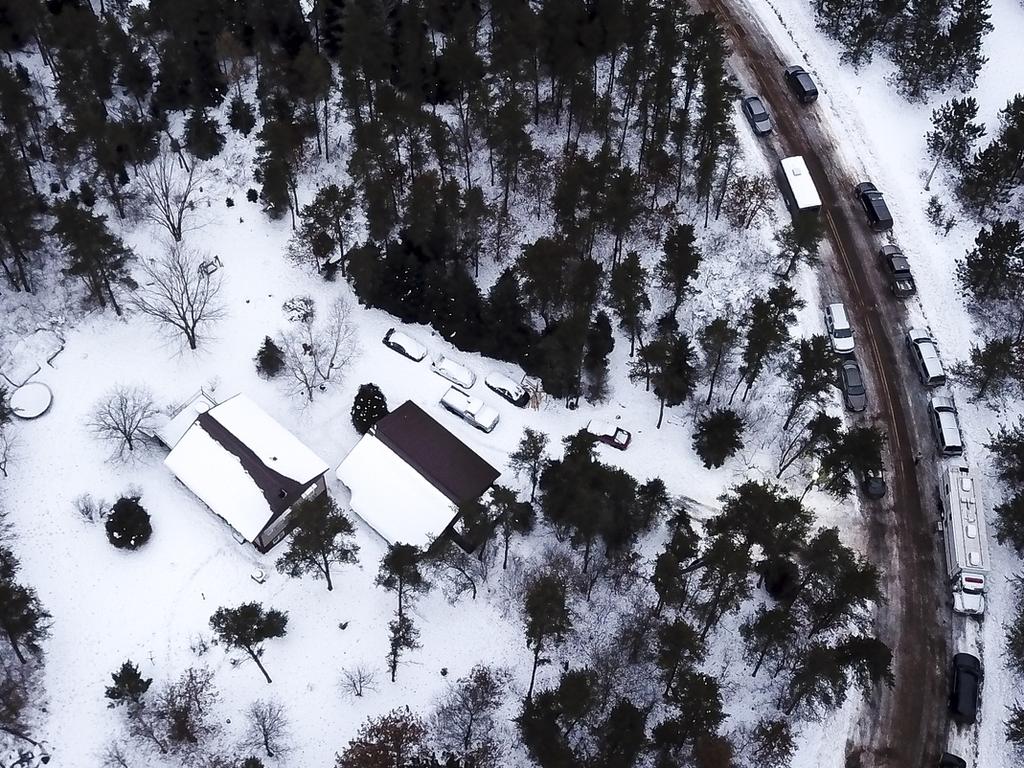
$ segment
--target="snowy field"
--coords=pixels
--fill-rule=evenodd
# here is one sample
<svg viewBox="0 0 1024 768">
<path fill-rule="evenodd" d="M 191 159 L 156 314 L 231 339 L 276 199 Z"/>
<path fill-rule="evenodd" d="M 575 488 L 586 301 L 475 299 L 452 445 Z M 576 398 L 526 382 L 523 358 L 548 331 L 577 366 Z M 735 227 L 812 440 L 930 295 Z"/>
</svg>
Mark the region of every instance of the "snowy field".
<svg viewBox="0 0 1024 768">
<path fill-rule="evenodd" d="M 967 311 L 955 278 L 955 264 L 973 245 L 980 225 L 957 209 L 947 172 L 940 167 L 928 192 L 923 188 L 933 162 L 928 156 L 923 135 L 931 128 L 931 111 L 957 93 L 936 95 L 924 104 L 908 104 L 885 83 L 893 64 L 881 59 L 857 71 L 840 62 L 838 45 L 815 28 L 812 7 L 803 0 L 747 0 L 748 7 L 774 37 L 779 49 L 812 71 L 822 95 L 817 104 L 841 147 L 845 166 L 860 171 L 884 191 L 895 219 L 895 238 L 911 263 L 920 293 L 910 316 L 932 330 L 946 365 L 965 358 L 979 331 Z M 1020 561 L 1009 547 L 1000 547 L 992 537 L 993 572 L 985 620 L 981 629 L 972 624 L 965 628 L 962 645 L 950 651 L 973 650 L 981 657 L 986 672 L 979 727 L 951 733 L 950 746 L 967 758 L 977 748 L 977 766 L 1008 768 L 1020 765 L 1008 746 L 1003 731 L 1007 705 L 1019 697 L 1019 683 L 1007 671 L 1003 655 L 1005 636 L 1004 623 L 1012 607 L 1011 579 L 1021 571 Z M 1024 6 L 1014 0 L 992 0 L 992 32 L 984 38 L 983 54 L 988 59 L 971 94 L 979 102 L 979 120 L 988 125 L 988 137 L 995 133 L 997 114 L 1014 95 L 1024 91 L 1024 70 L 1020 66 L 1020 48 L 1024 33 Z M 1013 422 L 1024 410 L 1024 402 L 1006 402 L 993 409 L 967 402 L 969 394 L 954 384 L 953 388 L 974 475 L 993 479 L 992 459 L 984 446 L 999 425 Z M 938 195 L 948 212 L 956 215 L 959 223 L 945 236 L 929 223 L 925 211 L 930 195 Z M 999 500 L 995 488 L 986 493 L 986 483 L 978 483 L 980 502 L 991 518 L 992 507 Z"/>
<path fill-rule="evenodd" d="M 547 433 L 556 452 L 561 439 L 597 417 L 632 430 L 634 440 L 626 453 L 600 447 L 601 459 L 621 466 L 642 481 L 660 475 L 671 493 L 691 499 L 696 520 L 714 513 L 717 497 L 741 477 L 773 479 L 778 452 L 775 429 L 786 409 L 779 379 L 766 376 L 743 407 L 750 424 L 743 452 L 717 471 L 704 470 L 690 446 L 695 405 L 667 411 L 664 427 L 656 431 L 657 399 L 627 379 L 628 340 L 617 334 L 607 403 L 571 411 L 550 400 L 538 410 L 518 410 L 478 384 L 472 392 L 500 409 L 501 424 L 486 436 L 445 412 L 436 403 L 449 384 L 430 371 L 428 362 L 412 363 L 379 343 L 394 320 L 383 312 L 358 308 L 345 282 L 327 283 L 284 257 L 291 231 L 287 221 L 270 222 L 256 205 L 244 202 L 252 145 L 232 139 L 222 158 L 202 228 L 186 236 L 186 242 L 222 259 L 226 316 L 196 354 L 184 349 L 138 315 L 67 314 L 64 351 L 34 379 L 49 384 L 55 398 L 50 412 L 38 420 L 18 423 L 18 457 L 4 500 L 24 574 L 54 618 L 45 667 L 46 718 L 40 729 L 62 766 L 91 768 L 110 739 L 122 732 L 123 715 L 106 707 L 103 691 L 113 670 L 129 657 L 159 684 L 197 663 L 213 668 L 222 700 L 218 709 L 228 745 L 240 735 L 243 710 L 256 698 L 275 698 L 287 708 L 297 749 L 288 765 L 328 765 L 365 718 L 404 705 L 425 714 L 444 685 L 480 662 L 511 669 L 518 699 L 526 689 L 531 659 L 514 600 L 515 581 L 495 568 L 476 601 L 465 597 L 452 605 L 437 588 L 415 606 L 422 648 L 408 655 L 393 685 L 387 679 L 384 658 L 395 599 L 373 584 L 386 544 L 357 520 L 359 566 L 340 569 L 333 593 L 317 581 L 286 579 L 272 567 L 281 547 L 265 556 L 235 541 L 230 530 L 171 476 L 157 447 L 124 464 L 107 462 L 108 448 L 91 434 L 85 424 L 92 404 L 115 384 L 149 385 L 161 407 L 182 401 L 202 386 L 219 400 L 243 391 L 334 467 L 358 440 L 348 415 L 356 388 L 367 381 L 380 385 L 392 407 L 412 399 L 506 474 L 507 458 L 526 425 Z M 339 386 L 309 404 L 286 394 L 280 383 L 257 377 L 252 360 L 265 335 L 274 336 L 289 324 L 281 305 L 289 298 L 306 294 L 323 309 L 340 293 L 349 298 L 358 327 L 359 351 Z M 714 226 L 704 234 L 704 247 L 714 254 L 700 278 L 702 294 L 691 304 L 695 322 L 728 306 L 741 309 L 770 278 L 767 269 L 754 268 L 748 253 L 764 252 L 771 228 L 727 237 Z M 253 664 L 238 664 L 210 641 L 209 618 L 216 608 L 253 600 L 289 613 L 288 635 L 267 644 L 264 662 L 275 682 L 268 687 Z M 155 527 L 152 540 L 138 552 L 121 552 L 109 546 L 101 524 L 84 523 L 73 503 L 82 493 L 111 501 L 134 485 Z M 705 664 L 726 680 L 727 729 L 755 719 L 767 680 L 745 681 L 732 637 L 742 617 L 728 619 Z M 840 766 L 843 760 L 833 735 L 847 729 L 854 699 L 828 721 L 804 726 L 796 766 Z M 857 507 L 811 492 L 806 500 L 819 509 L 821 524 L 839 525 L 848 544 L 861 548 Z M 504 364 L 454 350 L 427 327 L 404 327 L 434 353 L 449 353 L 482 375 L 493 370 L 522 375 Z M 809 306 L 801 312 L 799 334 L 821 331 L 814 275 L 802 271 L 795 281 Z M 339 684 L 343 670 L 362 665 L 375 671 L 377 690 L 360 699 L 345 696 Z M 127 227 L 122 234 L 141 258 L 152 258 L 162 246 L 157 230 Z M 536 533 L 516 554 L 528 559 L 551 542 Z M 348 494 L 331 473 L 328 488 L 344 507 Z M 540 670 L 538 686 L 557 678 L 558 664 Z M 785 479 L 796 494 L 803 490 L 807 479 L 795 473 Z M 270 575 L 262 586 L 249 578 L 258 567 Z M 725 398 L 734 380 L 730 370 L 718 389 Z M 556 658 L 574 662 L 571 642 Z M 653 558 L 660 534 L 643 551 Z M 522 485 L 507 473 L 500 482 Z"/>
</svg>

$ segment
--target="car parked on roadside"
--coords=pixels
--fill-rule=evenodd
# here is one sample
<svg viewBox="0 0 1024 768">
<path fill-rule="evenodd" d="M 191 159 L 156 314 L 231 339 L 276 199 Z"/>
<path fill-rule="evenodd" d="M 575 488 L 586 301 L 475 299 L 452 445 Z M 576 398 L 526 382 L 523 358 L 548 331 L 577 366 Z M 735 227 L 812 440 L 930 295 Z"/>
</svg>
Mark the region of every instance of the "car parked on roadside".
<svg viewBox="0 0 1024 768">
<path fill-rule="evenodd" d="M 795 65 L 787 67 L 784 71 L 784 78 L 790 89 L 802 103 L 810 103 L 816 100 L 818 96 L 818 90 L 813 80 L 808 72 L 802 66 Z"/>
<path fill-rule="evenodd" d="M 883 270 L 887 275 L 892 293 L 898 298 L 906 298 L 916 293 L 916 283 L 912 275 L 909 262 L 899 248 L 894 245 L 889 244 L 882 246 L 879 252 L 880 260 Z"/>
<path fill-rule="evenodd" d="M 526 389 L 520 384 L 503 374 L 492 372 L 485 376 L 484 382 L 487 387 L 509 402 L 518 407 L 523 407 L 530 401 L 530 396 Z"/>
<path fill-rule="evenodd" d="M 929 387 L 941 386 L 946 383 L 946 375 L 934 341 L 926 329 L 912 328 L 907 331 L 905 342 L 916 371 L 922 383 Z"/>
<path fill-rule="evenodd" d="M 432 361 L 431 366 L 432 370 L 440 376 L 464 389 L 472 388 L 476 380 L 476 374 L 463 365 L 444 355 L 442 355 Z"/>
<path fill-rule="evenodd" d="M 978 706 L 983 678 L 982 666 L 980 660 L 972 654 L 964 653 L 956 653 L 953 658 L 951 674 L 950 697 L 949 701 L 950 711 L 954 720 L 961 725 L 971 725 L 976 722 Z"/>
<path fill-rule="evenodd" d="M 442 406 L 476 428 L 487 433 L 493 431 L 499 420 L 499 415 L 498 411 L 477 398 L 472 397 L 456 387 L 450 387 L 440 400 Z"/>
<path fill-rule="evenodd" d="M 386 346 L 413 361 L 418 362 L 424 359 L 427 354 L 427 349 L 424 345 L 407 335 L 391 327 L 386 333 L 382 340 Z"/>
<path fill-rule="evenodd" d="M 872 182 L 862 182 L 854 188 L 855 195 L 864 210 L 870 227 L 876 231 L 884 231 L 893 228 L 893 219 L 883 195 Z"/>
<path fill-rule="evenodd" d="M 934 396 L 929 400 L 929 421 L 940 452 L 944 456 L 959 456 L 963 454 L 963 443 L 954 401 L 950 397 Z"/>
<path fill-rule="evenodd" d="M 844 402 L 847 409 L 853 412 L 863 412 L 866 408 L 867 399 L 865 386 L 861 370 L 856 360 L 849 358 L 841 362 L 839 372 L 840 387 L 843 393 Z"/>
<path fill-rule="evenodd" d="M 948 753 L 943 753 L 940 758 L 938 765 L 938 768 L 967 768 L 967 762 L 961 757 Z"/>
<path fill-rule="evenodd" d="M 824 313 L 824 322 L 833 352 L 842 355 L 853 353 L 855 347 L 853 330 L 846 313 L 844 305 L 840 303 L 833 303 L 826 306 Z"/>
<path fill-rule="evenodd" d="M 587 425 L 586 430 L 589 434 L 593 435 L 598 441 L 620 450 L 625 450 L 629 445 L 631 441 L 631 433 L 624 429 L 600 420 L 591 420 Z"/>
<path fill-rule="evenodd" d="M 773 127 L 771 118 L 760 96 L 755 95 L 751 95 L 746 97 L 742 100 L 741 109 L 751 126 L 755 134 L 759 136 L 765 136 L 772 132 Z"/>
<path fill-rule="evenodd" d="M 873 500 L 877 500 L 882 498 L 886 495 L 887 489 L 884 470 L 881 466 L 861 470 L 857 472 L 859 483 L 862 491 L 866 497 Z"/>
</svg>

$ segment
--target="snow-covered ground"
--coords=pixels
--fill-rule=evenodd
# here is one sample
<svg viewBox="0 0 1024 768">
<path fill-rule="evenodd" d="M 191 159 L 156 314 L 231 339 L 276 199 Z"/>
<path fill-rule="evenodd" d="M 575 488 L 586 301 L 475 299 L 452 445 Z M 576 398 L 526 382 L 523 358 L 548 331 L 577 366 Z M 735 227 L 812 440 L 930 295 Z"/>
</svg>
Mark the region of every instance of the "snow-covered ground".
<svg viewBox="0 0 1024 768">
<path fill-rule="evenodd" d="M 628 452 L 600 448 L 603 460 L 620 465 L 641 480 L 660 475 L 672 493 L 693 499 L 695 518 L 713 513 L 717 497 L 741 476 L 774 478 L 782 384 L 772 377 L 759 382 L 745 411 L 752 428 L 744 451 L 720 470 L 704 470 L 690 447 L 694 406 L 669 410 L 659 431 L 655 398 L 627 380 L 628 342 L 619 335 L 612 357 L 610 398 L 604 405 L 571 411 L 550 400 L 538 410 L 517 410 L 477 383 L 472 392 L 500 410 L 501 422 L 492 434 L 480 433 L 436 405 L 448 384 L 428 368 L 399 356 L 379 343 L 394 319 L 380 311 L 355 308 L 360 350 L 338 387 L 307 405 L 287 395 L 279 383 L 257 377 L 252 360 L 263 338 L 287 327 L 283 301 L 308 294 L 323 308 L 340 293 L 353 299 L 345 282 L 328 283 L 287 261 L 288 221 L 272 222 L 244 196 L 251 174 L 252 143 L 231 138 L 201 227 L 186 240 L 222 259 L 226 316 L 197 354 L 183 350 L 136 314 L 118 321 L 111 312 L 73 318 L 62 353 L 36 377 L 53 390 L 53 406 L 40 420 L 18 423 L 19 453 L 1 493 L 26 581 L 36 587 L 55 624 L 46 647 L 45 696 L 48 713 L 41 729 L 62 766 L 92 768 L 108 739 L 120 731 L 121 713 L 106 708 L 102 693 L 112 671 L 129 657 L 158 681 L 175 678 L 188 664 L 210 665 L 223 699 L 218 711 L 230 740 L 238 736 L 244 708 L 254 699 L 273 697 L 287 706 L 297 750 L 288 764 L 327 766 L 365 718 L 404 704 L 424 713 L 443 686 L 479 662 L 508 667 L 524 689 L 531 661 L 518 617 L 507 601 L 508 579 L 495 569 L 478 598 L 449 603 L 437 589 L 416 604 L 421 649 L 408 654 L 394 685 L 386 679 L 384 657 L 394 598 L 373 584 L 385 543 L 357 520 L 360 566 L 341 569 L 329 594 L 321 581 L 282 578 L 272 567 L 277 551 L 264 557 L 235 541 L 229 529 L 173 478 L 156 449 L 128 464 L 113 464 L 84 423 L 91 405 L 114 384 L 147 384 L 162 405 L 180 401 L 203 386 L 220 400 L 243 391 L 334 468 L 358 440 L 348 415 L 357 386 L 371 381 L 381 386 L 391 406 L 413 399 L 500 470 L 526 425 L 548 433 L 555 451 L 561 438 L 599 417 L 634 433 Z M 952 279 L 953 263 L 972 241 L 977 227 L 964 220 L 945 239 L 926 222 L 923 180 L 929 168 L 922 140 L 933 104 L 908 106 L 885 85 L 886 64 L 879 61 L 857 74 L 839 64 L 835 46 L 816 30 L 805 0 L 758 0 L 750 5 L 794 58 L 805 56 L 824 91 L 819 105 L 843 140 L 847 163 L 863 169 L 887 194 L 897 220 L 898 239 L 914 265 L 921 293 L 918 313 L 936 333 L 947 361 L 964 355 L 974 334 Z M 703 235 L 709 258 L 690 312 L 696 322 L 731 305 L 738 313 L 769 274 L 748 255 L 764 252 L 771 228 L 729 237 L 715 226 Z M 1015 686 L 1001 662 L 1002 625 L 1009 599 L 1008 577 L 1019 565 L 1005 548 L 996 549 L 991 609 L 982 634 L 987 677 L 979 742 L 980 766 L 1012 766 L 1002 733 L 1003 705 Z M 275 683 L 268 687 L 251 663 L 235 666 L 220 647 L 206 647 L 213 610 L 251 600 L 289 612 L 289 635 L 266 645 L 265 663 Z M 1013 54 L 1024 25 L 1024 10 L 1013 0 L 993 0 L 994 32 L 985 40 L 989 62 L 978 81 L 982 117 L 989 119 L 1023 85 Z M 111 500 L 134 484 L 155 526 L 152 540 L 137 553 L 112 549 L 100 525 L 85 523 L 75 510 L 75 498 L 84 493 Z M 844 737 L 857 713 L 856 694 L 831 718 L 803 726 L 796 768 L 842 765 Z M 998 418 L 957 394 L 976 472 L 990 473 L 989 459 L 981 447 Z M 821 524 L 838 525 L 852 547 L 863 542 L 857 507 L 810 492 Z M 727 728 L 752 720 L 764 682 L 729 679 Z M 449 354 L 481 375 L 493 369 L 519 377 L 510 366 L 454 350 L 427 327 L 404 328 L 436 353 Z M 344 696 L 339 684 L 342 670 L 361 665 L 376 671 L 377 690 L 359 699 Z M 809 306 L 799 314 L 800 334 L 821 330 L 814 274 L 801 270 L 796 283 Z M 729 628 L 724 629 L 707 663 L 727 677 L 740 667 Z M 129 227 L 123 234 L 143 259 L 161 248 L 156 230 Z M 5 304 L 5 330 L 27 333 L 39 326 L 31 309 Z M 761 157 L 741 123 L 742 163 L 764 173 Z M 546 545 L 539 535 L 516 551 L 524 558 Z M 330 472 L 330 491 L 344 504 L 348 494 Z M 540 685 L 555 679 L 558 664 L 541 670 Z M 249 577 L 259 567 L 271 575 L 263 585 Z M 786 478 L 798 494 L 806 478 Z M 932 192 L 944 188 L 940 171 Z M 730 388 L 732 370 L 719 387 Z"/>
<path fill-rule="evenodd" d="M 980 225 L 957 209 L 945 170 L 940 169 L 927 192 L 923 187 L 931 166 L 924 141 L 933 109 L 957 93 L 936 95 L 925 104 L 908 104 L 885 83 L 893 65 L 882 58 L 857 71 L 839 61 L 839 47 L 815 27 L 812 7 L 804 0 L 747 0 L 747 6 L 794 62 L 803 63 L 815 76 L 822 96 L 817 105 L 835 136 L 846 167 L 860 170 L 885 193 L 895 219 L 895 238 L 910 260 L 920 291 L 910 316 L 933 330 L 946 364 L 965 358 L 979 331 L 969 315 L 955 279 L 955 263 L 972 245 Z M 1004 623 L 1012 606 L 1011 578 L 1020 571 L 1021 563 L 1011 549 L 998 546 L 992 538 L 993 568 L 987 614 L 983 627 L 965 626 L 960 650 L 979 650 L 986 671 L 980 723 L 976 729 L 954 729 L 949 745 L 967 757 L 977 748 L 977 766 L 1001 768 L 1020 765 L 1006 741 L 1003 729 L 1008 706 L 1016 697 L 1021 685 L 1007 670 L 1004 659 Z M 998 112 L 1015 94 L 1024 92 L 1024 71 L 1020 66 L 1020 47 L 1024 31 L 1024 7 L 1016 0 L 992 0 L 992 32 L 985 37 L 983 53 L 988 59 L 971 94 L 979 102 L 979 119 L 987 124 L 989 137 L 995 133 Z M 994 409 L 968 402 L 968 393 L 952 383 L 974 475 L 990 481 L 978 483 L 981 502 L 988 515 L 999 498 L 989 452 L 983 447 L 998 424 L 1013 422 L 1024 409 L 1022 402 L 1007 402 Z M 930 224 L 924 212 L 930 195 L 938 195 L 949 215 L 955 215 L 959 221 L 945 237 Z"/>
<path fill-rule="evenodd" d="M 107 462 L 109 451 L 85 426 L 92 404 L 115 384 L 147 385 L 161 405 L 179 403 L 202 387 L 220 400 L 243 391 L 334 468 L 358 440 L 348 414 L 357 386 L 371 381 L 382 387 L 392 407 L 411 398 L 502 471 L 525 426 L 547 432 L 557 453 L 561 439 L 597 417 L 633 432 L 628 452 L 601 447 L 602 457 L 643 480 L 660 475 L 672 493 L 692 499 L 696 518 L 712 514 L 719 494 L 743 476 L 774 478 L 778 436 L 770 426 L 784 410 L 780 380 L 767 375 L 744 406 L 751 426 L 744 452 L 714 472 L 702 468 L 690 445 L 695 406 L 668 410 L 663 428 L 656 431 L 657 401 L 627 379 L 628 341 L 619 335 L 611 362 L 611 393 L 606 404 L 571 411 L 551 400 L 536 410 L 514 408 L 477 383 L 472 392 L 500 410 L 501 424 L 486 436 L 441 409 L 436 402 L 449 385 L 424 362 L 413 363 L 388 349 L 379 341 L 396 320 L 382 312 L 358 307 L 345 282 L 328 283 L 287 260 L 288 221 L 270 222 L 257 206 L 244 202 L 252 144 L 232 139 L 222 159 L 202 228 L 186 236 L 186 242 L 221 258 L 226 315 L 197 353 L 189 352 L 137 314 L 118 319 L 108 312 L 76 317 L 64 331 L 65 349 L 34 378 L 50 386 L 55 400 L 45 417 L 16 425 L 20 451 L 2 495 L 25 578 L 54 617 L 44 676 L 47 715 L 38 732 L 49 741 L 62 766 L 92 768 L 109 740 L 121 732 L 122 714 L 107 708 L 102 693 L 112 671 L 130 658 L 158 682 L 174 679 L 190 664 L 210 665 L 223 700 L 218 710 L 229 744 L 240 734 L 243 710 L 255 699 L 271 697 L 286 705 L 297 749 L 292 764 L 327 765 L 366 718 L 405 704 L 424 714 L 448 680 L 460 677 L 478 662 L 510 668 L 518 686 L 525 688 L 530 658 L 517 612 L 509 608 L 509 583 L 495 570 L 478 598 L 450 604 L 437 589 L 415 607 L 422 649 L 408 654 L 393 685 L 385 674 L 386 632 L 395 607 L 393 597 L 373 584 L 385 543 L 358 521 L 359 566 L 341 569 L 329 594 L 322 582 L 282 578 L 272 567 L 278 550 L 264 557 L 235 541 L 230 530 L 172 477 L 156 448 L 124 464 Z M 324 308 L 340 293 L 350 298 L 358 327 L 359 351 L 339 386 L 308 404 L 286 394 L 280 383 L 257 377 L 252 359 L 264 338 L 286 328 L 285 300 L 307 294 Z M 728 238 L 716 227 L 705 234 L 709 257 L 692 310 L 694 322 L 731 305 L 738 313 L 770 277 L 766 269 L 752 270 L 749 253 L 764 252 L 771 227 Z M 218 607 L 254 600 L 289 613 L 288 635 L 266 645 L 265 663 L 275 683 L 268 687 L 250 662 L 236 666 L 222 648 L 209 646 L 209 617 Z M 139 488 L 155 529 L 152 540 L 136 553 L 111 548 L 100 524 L 83 522 L 74 505 L 81 493 L 111 501 L 131 486 Z M 752 719 L 767 682 L 728 680 L 737 670 L 732 630 L 725 630 L 707 664 L 727 677 L 729 728 Z M 805 726 L 797 766 L 841 765 L 831 734 L 845 729 L 852 711 L 850 704 L 828 721 Z M 481 375 L 493 369 L 518 377 L 511 366 L 454 350 L 427 327 L 404 328 L 436 354 L 449 354 Z M 853 547 L 861 541 L 857 507 L 811 493 L 823 524 L 839 525 Z M 343 670 L 362 665 L 375 671 L 378 689 L 359 699 L 344 696 L 339 684 Z M 800 333 L 820 330 L 814 274 L 802 272 L 797 283 L 809 306 L 800 313 Z M 152 258 L 162 246 L 157 230 L 127 226 L 122 234 L 142 258 Z M 344 505 L 348 492 L 329 473 L 330 490 Z M 546 545 L 539 534 L 519 554 L 528 557 Z M 558 665 L 541 669 L 538 685 L 555 679 Z M 726 397 L 734 379 L 731 369 L 719 384 Z M 271 575 L 263 585 L 249 578 L 259 568 Z M 794 492 L 803 490 L 805 478 L 793 476 Z"/>
</svg>

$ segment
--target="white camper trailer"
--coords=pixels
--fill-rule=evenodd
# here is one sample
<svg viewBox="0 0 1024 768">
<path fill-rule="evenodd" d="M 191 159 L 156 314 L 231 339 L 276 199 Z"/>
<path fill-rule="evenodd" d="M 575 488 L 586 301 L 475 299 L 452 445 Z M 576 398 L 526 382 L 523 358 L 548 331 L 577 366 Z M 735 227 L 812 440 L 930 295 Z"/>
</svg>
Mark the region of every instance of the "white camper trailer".
<svg viewBox="0 0 1024 768">
<path fill-rule="evenodd" d="M 822 203 L 813 180 L 802 156 L 795 156 L 781 159 L 777 168 L 778 181 L 790 212 L 794 216 L 806 214 L 813 216 L 820 210 Z"/>
<path fill-rule="evenodd" d="M 983 614 L 985 603 L 984 595 L 987 589 L 987 577 L 990 567 L 987 532 L 983 515 L 979 506 L 973 481 L 966 466 L 961 465 L 942 471 L 941 492 L 947 573 L 952 592 L 954 610 L 959 613 L 979 616 Z"/>
</svg>

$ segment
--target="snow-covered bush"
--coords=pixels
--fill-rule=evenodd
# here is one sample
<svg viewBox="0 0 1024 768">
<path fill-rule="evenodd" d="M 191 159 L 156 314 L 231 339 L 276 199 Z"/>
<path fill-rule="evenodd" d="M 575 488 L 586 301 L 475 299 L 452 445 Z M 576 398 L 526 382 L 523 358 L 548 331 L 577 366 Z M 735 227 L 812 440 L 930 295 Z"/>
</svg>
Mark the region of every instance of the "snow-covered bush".
<svg viewBox="0 0 1024 768">
<path fill-rule="evenodd" d="M 139 502 L 139 496 L 127 496 L 119 499 L 113 506 L 106 520 L 105 527 L 109 541 L 117 548 L 133 550 L 137 549 L 148 541 L 152 533 L 152 528 L 149 515 Z"/>
<path fill-rule="evenodd" d="M 275 376 L 280 372 L 284 365 L 284 361 L 283 352 L 268 335 L 264 340 L 255 358 L 256 368 L 257 372 L 262 376 L 266 378 L 270 378 Z"/>
</svg>

